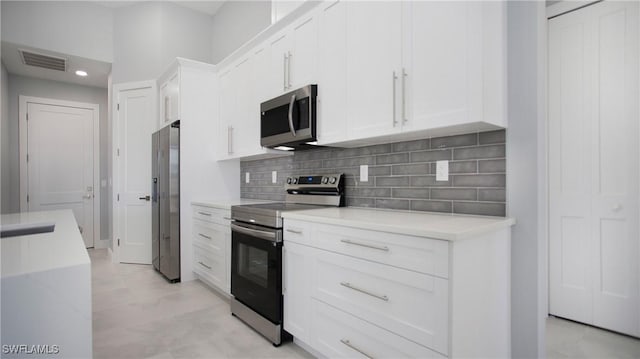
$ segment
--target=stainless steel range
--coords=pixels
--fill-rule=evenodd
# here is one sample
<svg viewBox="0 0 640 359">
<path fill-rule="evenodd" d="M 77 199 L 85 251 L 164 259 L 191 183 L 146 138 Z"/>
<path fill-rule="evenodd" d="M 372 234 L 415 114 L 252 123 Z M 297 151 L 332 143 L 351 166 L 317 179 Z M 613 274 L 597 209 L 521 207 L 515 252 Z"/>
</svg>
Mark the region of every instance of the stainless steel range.
<svg viewBox="0 0 640 359">
<path fill-rule="evenodd" d="M 285 202 L 232 206 L 231 213 L 233 221 L 231 225 L 232 232 L 231 305 L 231 312 L 264 336 L 276 346 L 291 336 L 282 328 L 283 312 L 282 279 L 282 251 L 283 225 L 282 212 L 311 209 L 333 206 L 337 207 L 344 206 L 344 175 L 340 174 L 291 177 L 287 179 Z"/>
</svg>

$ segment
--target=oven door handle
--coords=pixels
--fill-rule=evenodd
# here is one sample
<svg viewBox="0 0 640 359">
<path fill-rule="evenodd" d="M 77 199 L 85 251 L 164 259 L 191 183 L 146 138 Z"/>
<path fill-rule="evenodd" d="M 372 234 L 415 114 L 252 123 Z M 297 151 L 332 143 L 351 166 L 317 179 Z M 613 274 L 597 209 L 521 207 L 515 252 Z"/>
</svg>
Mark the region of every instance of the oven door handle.
<svg viewBox="0 0 640 359">
<path fill-rule="evenodd" d="M 271 241 L 276 242 L 276 233 L 274 232 L 258 230 L 249 228 L 233 223 L 230 224 L 232 231 L 237 231 L 237 232 L 252 236 Z"/>
</svg>

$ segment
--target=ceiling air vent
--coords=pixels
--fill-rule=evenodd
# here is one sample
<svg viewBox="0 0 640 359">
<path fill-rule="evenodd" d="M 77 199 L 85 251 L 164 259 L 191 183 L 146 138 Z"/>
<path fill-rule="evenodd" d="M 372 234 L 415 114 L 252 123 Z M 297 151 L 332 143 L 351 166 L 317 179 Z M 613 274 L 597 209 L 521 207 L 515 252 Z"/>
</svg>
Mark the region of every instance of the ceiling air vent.
<svg viewBox="0 0 640 359">
<path fill-rule="evenodd" d="M 21 49 L 19 51 L 24 64 L 37 67 L 65 72 L 66 71 L 67 59 L 48 55 L 41 54 Z"/>
</svg>

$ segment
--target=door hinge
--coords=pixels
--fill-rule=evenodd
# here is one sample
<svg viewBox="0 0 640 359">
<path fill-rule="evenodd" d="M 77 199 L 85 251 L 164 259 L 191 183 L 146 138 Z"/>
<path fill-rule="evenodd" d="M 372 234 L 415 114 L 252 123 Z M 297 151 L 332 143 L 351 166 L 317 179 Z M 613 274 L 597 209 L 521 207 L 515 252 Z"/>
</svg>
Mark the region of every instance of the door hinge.
<svg viewBox="0 0 640 359">
<path fill-rule="evenodd" d="M 120 156 L 120 151 L 118 147 L 117 152 L 117 156 Z"/>
<path fill-rule="evenodd" d="M 118 237 L 117 242 L 117 246 L 120 246 L 120 240 Z"/>
<path fill-rule="evenodd" d="M 26 121 L 30 120 L 29 119 L 29 115 L 27 112 L 26 117 Z"/>
<path fill-rule="evenodd" d="M 29 202 L 30 198 L 28 194 L 27 195 L 27 202 Z"/>
<path fill-rule="evenodd" d="M 120 199 L 120 195 L 118 193 L 117 195 L 117 201 L 121 200 Z"/>
<path fill-rule="evenodd" d="M 117 109 L 119 112 L 120 105 L 119 107 L 119 102 L 117 105 Z"/>
<path fill-rule="evenodd" d="M 26 154 L 26 161 L 29 162 L 29 154 Z"/>
</svg>

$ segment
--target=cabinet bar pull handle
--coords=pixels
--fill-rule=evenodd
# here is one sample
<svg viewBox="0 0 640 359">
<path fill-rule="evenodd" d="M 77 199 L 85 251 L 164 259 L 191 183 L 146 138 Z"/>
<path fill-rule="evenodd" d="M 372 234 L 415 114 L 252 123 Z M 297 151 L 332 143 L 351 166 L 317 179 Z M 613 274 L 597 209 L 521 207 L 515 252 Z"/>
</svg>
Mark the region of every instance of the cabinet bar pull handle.
<svg viewBox="0 0 640 359">
<path fill-rule="evenodd" d="M 346 239 L 342 239 L 341 242 L 354 245 L 375 249 L 383 251 L 389 251 L 389 248 L 386 246 L 377 246 L 369 244 L 353 241 Z"/>
<path fill-rule="evenodd" d="M 287 88 L 287 64 L 288 60 L 287 53 L 284 53 L 283 68 L 283 90 L 284 92 Z"/>
<path fill-rule="evenodd" d="M 211 213 L 210 213 L 199 211 L 198 214 L 206 216 L 211 216 Z"/>
<path fill-rule="evenodd" d="M 385 295 L 380 295 L 372 293 L 364 289 L 359 288 L 347 282 L 340 282 L 340 286 L 341 285 L 345 287 L 368 295 L 384 301 L 389 301 L 389 298 Z"/>
<path fill-rule="evenodd" d="M 351 343 L 348 339 L 341 339 L 340 342 L 353 350 L 358 352 L 366 357 L 370 359 L 374 359 L 373 357 L 364 351 L 358 348 L 352 344 Z"/>
<path fill-rule="evenodd" d="M 301 234 L 304 232 L 300 230 L 288 229 L 286 229 L 286 231 L 292 233 L 297 234 Z"/>
<path fill-rule="evenodd" d="M 208 269 L 212 269 L 211 267 L 207 265 L 200 261 L 198 263 Z"/>
<path fill-rule="evenodd" d="M 395 71 L 393 71 L 392 82 L 392 105 L 393 117 L 392 115 L 393 121 L 393 127 L 395 127 L 396 126 L 398 122 L 396 118 L 396 84 L 398 77 Z"/>
<path fill-rule="evenodd" d="M 233 136 L 232 137 L 233 128 L 232 126 L 228 126 L 228 154 L 232 154 L 233 152 L 233 146 L 232 142 Z"/>
<path fill-rule="evenodd" d="M 402 120 L 404 124 L 405 123 L 409 120 L 406 118 L 406 78 L 408 75 L 406 72 L 404 66 L 402 69 Z"/>
<path fill-rule="evenodd" d="M 209 240 L 210 240 L 213 238 L 211 237 L 201 233 L 199 233 L 199 237 L 200 236 Z"/>
<path fill-rule="evenodd" d="M 292 55 L 290 51 L 289 50 L 287 59 L 288 63 L 287 70 L 287 74 L 288 88 L 290 88 L 292 87 L 291 80 L 291 61 Z"/>
</svg>

